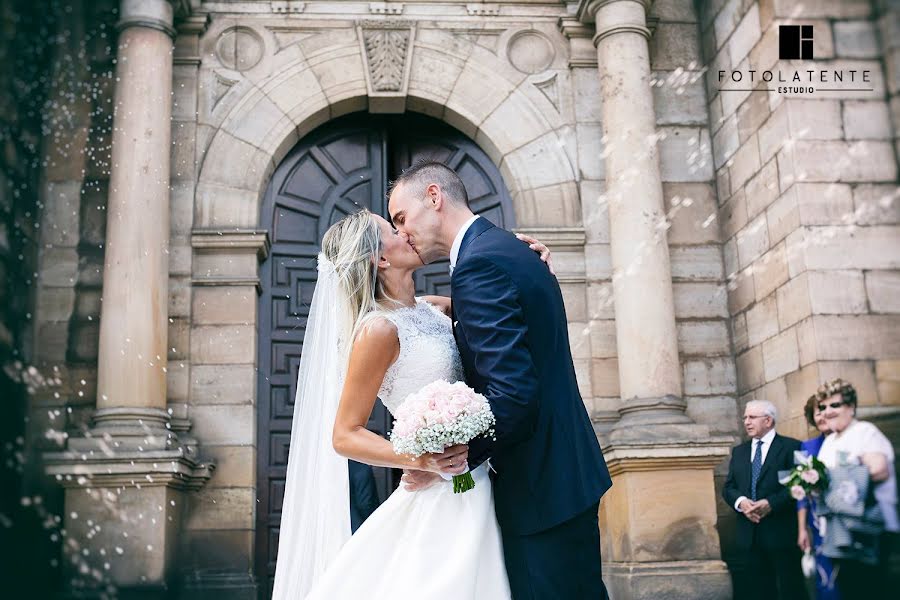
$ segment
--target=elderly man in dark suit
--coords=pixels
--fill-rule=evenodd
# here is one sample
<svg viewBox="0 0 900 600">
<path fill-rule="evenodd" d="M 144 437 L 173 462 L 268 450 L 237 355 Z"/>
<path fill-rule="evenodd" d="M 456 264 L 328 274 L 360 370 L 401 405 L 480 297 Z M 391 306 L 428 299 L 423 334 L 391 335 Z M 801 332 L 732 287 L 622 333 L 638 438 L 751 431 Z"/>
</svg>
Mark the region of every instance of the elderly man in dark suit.
<svg viewBox="0 0 900 600">
<path fill-rule="evenodd" d="M 751 439 L 733 448 L 727 479 L 723 491 L 724 500 L 738 512 L 737 541 L 740 548 L 746 552 L 746 585 L 737 584 L 736 588 L 749 593 L 749 597 L 770 599 L 795 600 L 808 598 L 800 568 L 800 555 L 796 544 L 797 534 L 796 505 L 787 488 L 778 482 L 778 471 L 791 469 L 794 465 L 794 451 L 801 447 L 798 440 L 778 435 L 775 431 L 777 412 L 773 404 L 763 400 L 747 402 L 743 418 L 744 428 Z"/>
</svg>

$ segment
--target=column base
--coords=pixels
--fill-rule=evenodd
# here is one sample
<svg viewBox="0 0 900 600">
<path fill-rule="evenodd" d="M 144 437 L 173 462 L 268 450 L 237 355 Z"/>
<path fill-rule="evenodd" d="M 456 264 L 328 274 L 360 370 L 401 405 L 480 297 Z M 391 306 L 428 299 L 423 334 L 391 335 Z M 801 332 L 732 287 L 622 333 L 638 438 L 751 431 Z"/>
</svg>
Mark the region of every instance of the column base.
<svg viewBox="0 0 900 600">
<path fill-rule="evenodd" d="M 603 536 L 604 577 L 614 600 L 635 600 L 647 598 L 686 599 L 730 599 L 731 579 L 721 553 L 716 524 L 717 520 L 714 469 L 729 453 L 730 438 L 709 437 L 708 432 L 705 439 L 686 442 L 677 438 L 665 437 L 663 441 L 633 439 L 627 442 L 611 440 L 602 447 L 614 484 L 601 501 L 600 526 Z M 662 425 L 653 428 L 685 427 L 681 425 Z M 696 425 L 687 425 L 688 431 L 701 427 Z"/>
<path fill-rule="evenodd" d="M 178 550 L 178 536 L 187 494 L 201 488 L 214 472 L 214 465 L 200 463 L 194 458 L 196 450 L 183 445 L 175 434 L 145 415 L 130 423 L 122 414 L 115 413 L 113 427 L 100 416 L 95 427 L 85 437 L 69 439 L 66 451 L 45 454 L 45 470 L 65 488 L 63 563 L 66 572 L 67 594 L 72 597 L 171 598 L 175 573 L 173 568 Z"/>
<path fill-rule="evenodd" d="M 612 600 L 640 600 L 652 598 L 671 600 L 732 600 L 732 588 L 730 574 L 724 562 L 716 560 L 697 560 L 695 561 L 637 562 L 604 563 L 604 580 Z"/>
<path fill-rule="evenodd" d="M 116 407 L 99 409 L 92 416 L 92 428 L 82 436 L 68 439 L 67 448 L 73 452 L 87 453 L 91 456 L 98 452 L 102 455 L 124 451 L 168 450 L 177 448 L 182 445 L 176 432 L 171 429 L 170 415 L 163 409 Z"/>
</svg>

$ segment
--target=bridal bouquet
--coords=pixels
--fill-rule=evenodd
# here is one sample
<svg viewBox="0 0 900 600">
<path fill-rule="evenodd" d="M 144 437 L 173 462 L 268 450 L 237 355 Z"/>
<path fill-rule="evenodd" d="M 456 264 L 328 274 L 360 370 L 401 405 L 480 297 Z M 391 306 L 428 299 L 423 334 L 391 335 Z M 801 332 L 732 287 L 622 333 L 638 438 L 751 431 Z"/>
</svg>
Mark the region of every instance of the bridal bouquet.
<svg viewBox="0 0 900 600">
<path fill-rule="evenodd" d="M 805 451 L 794 451 L 794 457 L 795 467 L 788 471 L 779 471 L 779 482 L 790 488 L 791 496 L 798 501 L 811 496 L 816 497 L 822 494 L 827 487 L 828 475 L 827 467 L 819 459 Z"/>
<path fill-rule="evenodd" d="M 482 435 L 494 435 L 495 418 L 486 399 L 462 382 L 450 383 L 443 380 L 438 380 L 409 395 L 397 410 L 395 415 L 396 419 L 390 437 L 395 453 L 417 457 L 427 453 L 441 453 L 449 446 L 465 444 Z M 453 476 L 454 493 L 462 493 L 475 487 L 471 472 Z"/>
</svg>

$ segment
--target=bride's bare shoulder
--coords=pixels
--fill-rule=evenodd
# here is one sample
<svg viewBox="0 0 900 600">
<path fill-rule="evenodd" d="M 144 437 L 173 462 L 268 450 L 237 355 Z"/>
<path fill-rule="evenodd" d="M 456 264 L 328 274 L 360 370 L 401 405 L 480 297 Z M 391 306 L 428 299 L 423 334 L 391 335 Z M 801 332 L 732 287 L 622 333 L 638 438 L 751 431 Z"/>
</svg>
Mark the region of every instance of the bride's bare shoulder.
<svg viewBox="0 0 900 600">
<path fill-rule="evenodd" d="M 374 314 L 365 318 L 359 325 L 354 341 L 358 342 L 363 339 L 376 343 L 383 342 L 398 341 L 398 332 L 397 325 L 388 318 L 383 315 Z"/>
<path fill-rule="evenodd" d="M 385 355 L 395 358 L 399 353 L 400 346 L 397 326 L 389 319 L 380 315 L 373 315 L 362 322 L 357 331 L 353 343 L 353 353 Z"/>
</svg>

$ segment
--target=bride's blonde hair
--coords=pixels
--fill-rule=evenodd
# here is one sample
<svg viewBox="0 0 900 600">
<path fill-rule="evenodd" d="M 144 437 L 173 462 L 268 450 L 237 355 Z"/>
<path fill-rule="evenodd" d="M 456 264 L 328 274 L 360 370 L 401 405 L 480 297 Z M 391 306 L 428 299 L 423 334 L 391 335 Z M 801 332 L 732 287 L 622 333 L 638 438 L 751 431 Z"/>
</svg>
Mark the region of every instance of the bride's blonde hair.
<svg viewBox="0 0 900 600">
<path fill-rule="evenodd" d="M 382 308 L 387 304 L 398 302 L 388 295 L 378 277 L 377 264 L 383 248 L 380 229 L 370 210 L 363 209 L 342 219 L 327 229 L 322 242 L 322 251 L 334 266 L 339 278 L 341 286 L 346 295 L 349 323 L 352 323 L 351 339 L 353 339 L 366 318 Z"/>
</svg>

